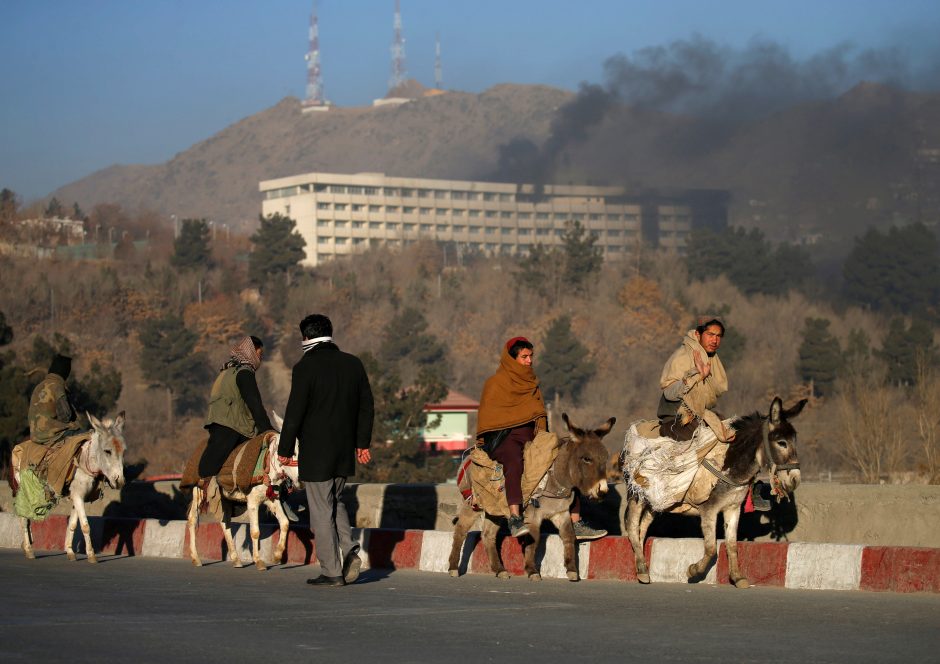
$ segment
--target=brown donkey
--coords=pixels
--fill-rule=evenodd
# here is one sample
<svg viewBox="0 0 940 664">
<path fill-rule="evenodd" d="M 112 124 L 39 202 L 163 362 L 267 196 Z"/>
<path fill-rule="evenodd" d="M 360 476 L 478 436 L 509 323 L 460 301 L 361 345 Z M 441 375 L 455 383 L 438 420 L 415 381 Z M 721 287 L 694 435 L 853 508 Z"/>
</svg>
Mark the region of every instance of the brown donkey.
<svg viewBox="0 0 940 664">
<path fill-rule="evenodd" d="M 747 588 L 750 582 L 740 573 L 737 552 L 737 530 L 741 506 L 754 479 L 760 471 L 765 471 L 770 475 L 774 496 L 788 496 L 801 481 L 796 443 L 796 432 L 788 420 L 797 416 L 806 404 L 805 398 L 789 410 L 784 410 L 780 397 L 774 397 L 767 417 L 756 412 L 731 423 L 736 435 L 729 448 L 715 486 L 705 502 L 690 507 L 684 514 L 700 516 L 705 549 L 703 558 L 689 567 L 687 573 L 690 580 L 699 581 L 706 575 L 717 552 L 716 527 L 718 513 L 723 515 L 730 580 L 736 587 Z M 628 503 L 626 518 L 626 532 L 633 548 L 638 582 L 646 584 L 651 582 L 649 572 L 643 553 L 643 546 L 648 528 L 655 516 L 648 503 L 638 498 L 633 493 Z M 631 478 L 627 476 L 628 489 L 632 488 Z"/>
<path fill-rule="evenodd" d="M 569 581 L 579 581 L 575 553 L 576 539 L 571 522 L 569 510 L 574 498 L 573 490 L 577 488 L 585 496 L 596 499 L 607 491 L 607 466 L 609 454 L 602 442 L 602 438 L 609 433 L 616 420 L 612 417 L 597 429 L 583 430 L 572 424 L 567 415 L 562 414 L 570 435 L 560 440 L 558 456 L 524 510 L 524 518 L 530 532 L 523 540 L 526 575 L 535 581 L 542 579 L 534 557 L 540 540 L 540 528 L 542 521 L 548 519 L 556 526 L 563 543 L 565 567 Z M 455 520 L 455 529 L 449 561 L 449 574 L 458 577 L 462 547 L 468 533 L 474 526 L 480 513 L 468 502 L 464 502 Z M 483 513 L 482 537 L 492 570 L 499 578 L 510 578 L 497 551 L 496 538 L 503 517 Z"/>
</svg>

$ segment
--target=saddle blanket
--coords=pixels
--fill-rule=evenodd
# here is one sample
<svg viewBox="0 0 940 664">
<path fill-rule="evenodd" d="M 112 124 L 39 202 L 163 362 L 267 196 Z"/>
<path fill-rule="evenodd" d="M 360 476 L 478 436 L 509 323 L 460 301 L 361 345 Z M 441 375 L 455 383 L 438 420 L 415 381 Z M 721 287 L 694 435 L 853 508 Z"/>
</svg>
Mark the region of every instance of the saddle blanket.
<svg viewBox="0 0 940 664">
<path fill-rule="evenodd" d="M 494 516 L 508 516 L 510 513 L 505 491 L 505 479 L 502 465 L 492 459 L 478 446 L 471 451 L 469 465 L 472 490 L 471 504 L 482 509 L 488 514 Z M 558 455 L 558 438 L 556 434 L 547 432 L 540 432 L 533 440 L 526 444 L 523 454 L 523 475 L 521 480 L 523 500 L 527 503 Z"/>
<path fill-rule="evenodd" d="M 51 445 L 43 445 L 27 440 L 13 447 L 10 464 L 16 469 L 32 468 L 37 476 L 44 482 L 56 497 L 61 497 L 67 492 L 69 483 L 74 475 L 76 459 L 82 444 L 91 438 L 91 431 L 69 436 Z"/>
<path fill-rule="evenodd" d="M 226 491 L 238 490 L 247 493 L 252 487 L 262 482 L 267 460 L 266 456 L 271 436 L 277 435 L 273 432 L 266 432 L 239 445 L 229 454 L 217 477 L 219 486 Z M 182 488 L 193 486 L 200 480 L 198 469 L 199 462 L 208 441 L 204 440 L 193 452 L 187 461 L 180 482 Z"/>
<path fill-rule="evenodd" d="M 645 425 L 646 421 L 632 423 L 626 434 L 622 455 L 624 460 L 623 473 L 629 493 L 648 503 L 655 512 L 666 510 L 680 512 L 706 501 L 718 480 L 716 476 L 701 465 L 706 458 L 718 468 L 722 467 L 729 445 L 719 441 L 710 427 L 704 424 L 699 425 L 690 441 L 676 441 L 667 437 L 649 438 L 649 427 Z M 724 421 L 726 428 L 734 418 Z"/>
</svg>

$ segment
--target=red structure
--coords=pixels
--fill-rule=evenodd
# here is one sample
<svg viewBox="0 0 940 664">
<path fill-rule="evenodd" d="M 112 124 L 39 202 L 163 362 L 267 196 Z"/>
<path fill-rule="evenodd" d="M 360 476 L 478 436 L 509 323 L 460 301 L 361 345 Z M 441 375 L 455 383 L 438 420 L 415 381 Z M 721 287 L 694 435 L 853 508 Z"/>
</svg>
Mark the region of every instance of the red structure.
<svg viewBox="0 0 940 664">
<path fill-rule="evenodd" d="M 473 434 L 470 430 L 470 418 L 471 414 L 475 415 L 479 409 L 479 403 L 464 394 L 450 390 L 443 400 L 434 404 L 428 404 L 424 409 L 430 416 L 441 415 L 441 420 L 437 426 L 426 429 L 423 435 L 424 441 L 422 449 L 431 453 L 438 453 L 459 456 L 472 442 Z"/>
</svg>

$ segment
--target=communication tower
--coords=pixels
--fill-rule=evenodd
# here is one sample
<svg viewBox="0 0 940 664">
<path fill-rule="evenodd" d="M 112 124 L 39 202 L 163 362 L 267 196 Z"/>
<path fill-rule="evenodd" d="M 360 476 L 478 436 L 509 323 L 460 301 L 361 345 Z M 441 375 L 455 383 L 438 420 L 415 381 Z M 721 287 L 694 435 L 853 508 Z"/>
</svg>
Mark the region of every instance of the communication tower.
<svg viewBox="0 0 940 664">
<path fill-rule="evenodd" d="M 435 63 L 434 72 L 435 88 L 439 90 L 442 89 L 442 75 L 441 52 L 440 35 L 438 31 L 436 34 L 435 53 Z"/>
<path fill-rule="evenodd" d="M 309 50 L 304 57 L 307 62 L 307 76 L 306 97 L 302 103 L 303 112 L 318 110 L 328 110 L 328 103 L 324 98 L 321 73 L 318 28 L 318 20 L 316 8 L 316 1 L 314 0 L 310 21 L 309 34 Z"/>
<path fill-rule="evenodd" d="M 394 32 L 393 42 L 391 47 L 392 61 L 392 74 L 389 83 L 389 91 L 393 90 L 405 82 L 406 78 L 405 57 L 405 41 L 402 32 L 402 22 L 400 8 L 400 0 L 396 0 L 395 7 L 394 22 L 393 26 Z"/>
</svg>

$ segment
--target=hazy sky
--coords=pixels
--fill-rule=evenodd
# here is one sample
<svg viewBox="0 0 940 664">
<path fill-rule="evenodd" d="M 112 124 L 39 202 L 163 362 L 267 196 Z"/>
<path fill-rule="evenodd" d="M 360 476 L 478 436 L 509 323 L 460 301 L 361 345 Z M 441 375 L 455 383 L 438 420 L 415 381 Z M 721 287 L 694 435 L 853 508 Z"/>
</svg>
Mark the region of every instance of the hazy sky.
<svg viewBox="0 0 940 664">
<path fill-rule="evenodd" d="M 286 96 L 305 96 L 307 33 L 311 0 L 0 0 L 0 187 L 13 189 L 26 201 L 113 164 L 160 163 L 240 119 L 274 105 Z M 738 50 L 758 37 L 782 44 L 799 61 L 846 42 L 860 49 L 898 49 L 914 63 L 934 58 L 940 27 L 940 1 L 926 0 L 401 0 L 408 75 L 428 86 L 434 85 L 434 33 L 441 35 L 444 87 L 476 93 L 501 82 L 544 84 L 574 90 L 581 81 L 602 83 L 605 59 L 697 35 Z M 319 0 L 318 5 L 323 79 L 326 96 L 338 105 L 364 105 L 385 94 L 389 77 L 394 0 Z"/>
</svg>

